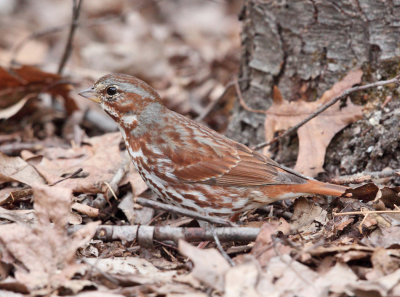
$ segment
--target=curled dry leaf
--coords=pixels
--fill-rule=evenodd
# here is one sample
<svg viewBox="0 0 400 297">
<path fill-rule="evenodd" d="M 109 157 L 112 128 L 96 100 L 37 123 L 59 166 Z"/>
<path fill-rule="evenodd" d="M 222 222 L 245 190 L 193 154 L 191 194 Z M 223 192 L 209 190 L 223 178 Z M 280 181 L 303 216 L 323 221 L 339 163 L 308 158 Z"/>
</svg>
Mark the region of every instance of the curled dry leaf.
<svg viewBox="0 0 400 297">
<path fill-rule="evenodd" d="M 45 182 L 41 175 L 29 164 L 25 161 L 19 157 L 11 157 L 4 154 L 0 152 L 0 183 L 16 181 L 29 185 L 38 184 L 44 184 Z"/>
<path fill-rule="evenodd" d="M 123 164 L 123 157 L 126 152 L 120 151 L 119 145 L 122 135 L 118 132 L 105 134 L 101 136 L 89 138 L 85 140 L 83 145 L 79 147 L 66 148 L 47 148 L 42 151 L 43 157 L 40 163 L 34 165 L 38 172 L 41 173 L 48 183 L 52 184 L 62 179 L 65 175 L 74 173 L 81 168 L 83 173 L 74 178 L 67 179 L 57 184 L 63 187 L 68 188 L 75 192 L 96 193 L 103 192 L 105 188 L 104 182 L 110 182 L 114 175 Z M 131 181 L 133 189 L 145 189 L 144 183 L 132 166 L 130 168 L 124 181 Z"/>
<path fill-rule="evenodd" d="M 102 291 L 100 290 L 95 290 L 97 291 L 88 292 L 84 292 L 77 295 L 75 296 L 78 297 L 96 297 L 100 296 L 105 297 L 125 297 L 125 295 L 117 294 L 109 292 Z"/>
<path fill-rule="evenodd" d="M 93 258 L 89 258 L 85 259 L 86 262 L 96 267 L 100 274 L 104 274 L 106 273 L 112 275 L 116 277 L 124 275 L 125 276 L 132 277 L 132 280 L 136 279 L 137 282 L 141 284 L 148 284 L 160 282 L 166 283 L 173 282 L 173 279 L 177 276 L 177 272 L 173 270 L 169 271 L 163 271 L 154 266 L 154 265 L 145 259 L 137 257 L 121 257 L 119 258 L 97 259 Z"/>
<path fill-rule="evenodd" d="M 90 223 L 71 236 L 67 235 L 66 226 L 72 200 L 72 193 L 70 189 L 52 187 L 41 185 L 34 185 L 33 190 L 35 200 L 34 207 L 37 220 L 33 225 L 28 225 L 20 223 L 0 225 L 0 244 L 3 254 L 2 261 L 9 263 L 14 266 L 15 270 L 14 274 L 16 281 L 23 284 L 29 288 L 30 292 L 39 292 L 46 293 L 58 288 L 73 277 L 75 273 L 81 270 L 82 265 L 76 263 L 75 258 L 75 253 L 78 248 L 89 241 L 93 236 L 98 223 Z"/>
<path fill-rule="evenodd" d="M 391 226 L 387 228 L 381 228 L 377 229 L 373 232 L 367 237 L 364 237 L 362 240 L 363 243 L 377 248 L 379 247 L 386 248 L 396 247 L 400 245 L 400 226 Z"/>
<path fill-rule="evenodd" d="M 193 277 L 203 282 L 209 286 L 220 291 L 224 290 L 225 277 L 225 273 L 230 269 L 230 265 L 228 263 L 220 253 L 215 249 L 209 249 L 205 250 L 197 248 L 182 240 L 179 240 L 179 250 L 183 255 L 187 257 L 193 262 L 194 266 L 192 273 Z"/>
<path fill-rule="evenodd" d="M 346 107 L 342 108 L 340 102 L 338 102 L 322 113 L 302 126 L 297 131 L 299 139 L 299 150 L 295 170 L 309 176 L 316 176 L 319 172 L 323 172 L 323 167 L 326 149 L 335 134 L 354 121 L 361 118 L 362 114 L 362 107 L 353 104 L 349 100 Z M 299 101 L 291 102 L 282 99 L 279 90 L 275 90 L 274 102 L 267 112 L 267 116 L 265 122 L 265 135 L 266 141 L 271 141 L 277 131 L 286 130 L 295 125 L 317 110 L 321 106 L 340 94 L 347 89 L 361 82 L 362 72 L 361 70 L 350 71 L 340 82 L 339 80 L 330 90 L 326 91 L 319 100 L 312 102 Z"/>
<path fill-rule="evenodd" d="M 77 110 L 77 106 L 74 100 L 69 94 L 72 88 L 70 83 L 64 81 L 60 75 L 46 72 L 31 66 L 22 66 L 18 68 L 6 69 L 0 66 L 0 119 L 6 119 L 16 114 L 25 104 L 28 100 L 35 97 L 41 93 L 46 93 L 55 96 L 59 96 L 63 98 L 65 107 L 68 113 L 71 113 L 75 110 Z"/>
<path fill-rule="evenodd" d="M 289 233 L 288 223 L 282 219 L 281 222 L 269 222 L 262 225 L 260 232 L 257 237 L 255 244 L 251 252 L 252 255 L 259 261 L 260 265 L 265 266 L 272 257 L 279 255 L 287 254 L 291 252 L 292 248 L 289 246 L 285 245 L 278 239 L 275 240 L 274 235 L 275 237 L 279 231 L 286 235 Z"/>
<path fill-rule="evenodd" d="M 319 227 L 320 225 L 324 226 L 328 221 L 327 215 L 327 211 L 322 208 L 314 203 L 314 202 L 303 197 L 295 201 L 294 212 L 292 217 L 292 221 L 291 228 L 296 231 L 310 234 L 314 234 L 319 231 Z"/>
<path fill-rule="evenodd" d="M 255 297 L 262 296 L 266 296 L 257 290 L 257 285 L 262 277 L 261 269 L 254 259 L 250 257 L 248 257 L 247 261 L 240 265 L 236 266 L 232 268 L 226 273 L 225 286 L 225 296 L 228 297 L 253 296 Z"/>
</svg>

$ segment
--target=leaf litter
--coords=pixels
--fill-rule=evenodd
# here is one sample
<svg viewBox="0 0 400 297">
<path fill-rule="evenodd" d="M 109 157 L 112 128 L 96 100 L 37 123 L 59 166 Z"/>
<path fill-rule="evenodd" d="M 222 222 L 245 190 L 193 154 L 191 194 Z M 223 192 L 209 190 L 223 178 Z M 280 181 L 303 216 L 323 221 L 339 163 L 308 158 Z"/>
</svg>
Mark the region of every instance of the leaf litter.
<svg viewBox="0 0 400 297">
<path fill-rule="evenodd" d="M 351 190 L 349 197 L 329 198 L 312 197 L 276 203 L 241 217 L 241 225 L 261 227 L 257 239 L 251 242 L 236 240 L 222 243 L 222 248 L 228 251 L 235 264 L 232 268 L 211 242 L 206 245 L 212 248 L 201 249 L 181 240 L 178 245 L 170 239 L 151 243 L 127 239 L 107 241 L 109 229 L 101 228 L 98 224 L 120 227 L 130 224 L 153 226 L 198 228 L 195 220 L 140 206 L 134 199 L 153 196 L 132 166 L 125 167 L 127 155 L 119 133 L 95 105 L 76 98 L 72 82 L 80 81 L 83 87 L 103 74 L 110 71 L 134 74 L 150 82 L 160 93 L 169 107 L 193 117 L 205 115 L 204 121 L 219 131 L 225 130 L 235 98 L 232 91 L 219 98 L 238 67 L 239 46 L 237 17 L 231 8 L 238 3 L 172 3 L 151 1 L 139 10 L 120 0 L 105 5 L 92 1 L 84 1 L 83 21 L 98 21 L 100 26 L 80 26 L 68 71 L 70 77 L 63 77 L 53 73 L 63 48 L 57 46 L 60 36 L 50 35 L 32 40 L 15 53 L 11 46 L 33 31 L 31 18 L 40 30 L 71 21 L 66 13 L 70 2 L 41 0 L 49 9 L 44 10 L 33 1 L 4 19 L 11 23 L 17 19 L 19 23 L 2 31 L 1 60 L 5 66 L 14 58 L 21 66 L 0 68 L 0 118 L 8 120 L 0 122 L 0 220 L 0 296 L 178 296 L 400 296 L 399 239 L 398 188 L 390 184 L 390 179 L 374 181 L 368 185 Z M 300 148 L 296 169 L 313 176 L 321 172 L 326 148 L 336 133 L 362 116 L 361 108 L 347 100 L 345 108 L 338 103 L 298 130 Z M 276 93 L 274 105 L 268 111 L 266 140 L 271 140 L 276 132 L 287 129 L 344 90 L 361 82 L 362 71 L 358 70 L 349 73 L 315 102 L 287 102 Z M 44 67 L 25 66 L 26 60 Z M 101 18 L 109 16 L 112 20 L 104 22 Z M 78 227 L 71 232 L 71 223 Z M 62 98 L 55 101 L 51 97 Z"/>
<path fill-rule="evenodd" d="M 323 171 L 323 167 L 325 156 L 325 152 L 332 138 L 341 130 L 349 124 L 362 117 L 362 106 L 357 106 L 347 99 L 346 107 L 341 108 L 341 102 L 338 102 L 322 113 L 315 118 L 311 120 L 297 130 L 299 141 L 299 150 L 296 165 L 294 169 L 308 176 L 314 176 Z M 280 94 L 279 90 L 275 88 L 275 94 L 272 106 L 268 109 L 264 125 L 265 125 L 266 141 L 271 141 L 277 131 L 286 130 L 298 123 L 312 113 L 318 108 L 354 85 L 360 83 L 363 72 L 360 70 L 355 70 L 348 73 L 342 80 L 338 82 L 323 94 L 321 98 L 313 102 L 300 101 L 292 102 L 283 99 Z"/>
</svg>

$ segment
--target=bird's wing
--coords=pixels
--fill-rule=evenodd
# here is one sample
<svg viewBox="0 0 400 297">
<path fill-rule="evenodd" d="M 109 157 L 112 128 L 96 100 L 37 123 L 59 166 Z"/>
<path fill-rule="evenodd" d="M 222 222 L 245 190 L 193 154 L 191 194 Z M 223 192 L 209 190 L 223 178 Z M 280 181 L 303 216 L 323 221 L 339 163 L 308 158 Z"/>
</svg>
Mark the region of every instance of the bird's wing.
<svg viewBox="0 0 400 297">
<path fill-rule="evenodd" d="M 186 139 L 182 138 L 180 144 L 175 147 L 173 155 L 169 154 L 175 166 L 173 174 L 183 182 L 194 183 L 201 183 L 220 186 L 257 186 L 275 184 L 289 184 L 304 183 L 306 179 L 282 168 L 279 164 L 268 158 L 252 150 L 245 146 L 227 138 L 208 128 L 185 118 L 186 124 L 185 128 L 191 131 Z"/>
</svg>

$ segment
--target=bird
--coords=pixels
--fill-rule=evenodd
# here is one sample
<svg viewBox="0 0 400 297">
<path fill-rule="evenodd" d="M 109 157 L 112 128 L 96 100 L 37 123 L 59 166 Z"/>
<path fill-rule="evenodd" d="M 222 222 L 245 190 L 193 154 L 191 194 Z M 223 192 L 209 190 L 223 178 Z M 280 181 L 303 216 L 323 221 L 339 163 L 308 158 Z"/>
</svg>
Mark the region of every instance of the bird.
<svg viewBox="0 0 400 297">
<path fill-rule="evenodd" d="M 95 102 L 117 123 L 134 166 L 145 182 L 164 202 L 208 216 L 215 216 L 235 220 L 244 212 L 281 200 L 314 194 L 334 196 L 341 196 L 346 193 L 347 187 L 323 182 L 304 176 L 279 164 L 268 157 L 215 131 L 208 127 L 171 110 L 164 105 L 158 93 L 147 83 L 135 77 L 124 74 L 108 74 L 98 79 L 93 86 L 78 93 L 82 96 Z"/>
</svg>

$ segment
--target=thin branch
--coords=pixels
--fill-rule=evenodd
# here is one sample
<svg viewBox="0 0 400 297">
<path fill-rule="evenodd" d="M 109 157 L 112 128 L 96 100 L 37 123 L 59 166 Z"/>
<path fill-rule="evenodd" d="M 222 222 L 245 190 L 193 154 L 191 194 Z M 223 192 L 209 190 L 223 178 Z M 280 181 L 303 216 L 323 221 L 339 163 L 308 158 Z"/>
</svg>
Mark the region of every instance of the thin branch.
<svg viewBox="0 0 400 297">
<path fill-rule="evenodd" d="M 73 0 L 72 17 L 72 19 L 68 36 L 66 46 L 59 65 L 57 73 L 61 75 L 66 64 L 71 54 L 74 35 L 76 30 L 78 26 L 78 21 L 80 13 L 80 10 L 83 0 Z"/>
<path fill-rule="evenodd" d="M 257 113 L 266 114 L 266 111 L 264 110 L 254 109 L 248 106 L 244 99 L 243 98 L 240 88 L 238 80 L 235 80 L 234 83 L 235 88 L 237 95 L 239 99 L 240 105 L 246 110 L 253 113 Z"/>
<path fill-rule="evenodd" d="M 151 208 L 163 210 L 167 211 L 190 217 L 201 220 L 211 223 L 218 224 L 226 226 L 236 226 L 234 223 L 219 217 L 213 217 L 205 215 L 203 215 L 197 212 L 185 209 L 171 205 L 169 205 L 155 201 L 143 198 L 137 197 L 136 199 L 135 197 L 135 202 L 143 206 L 151 207 Z"/>
<path fill-rule="evenodd" d="M 196 121 L 203 121 L 213 110 L 220 102 L 226 95 L 231 88 L 234 87 L 237 82 L 247 81 L 249 79 L 243 78 L 241 79 L 235 79 L 227 83 L 223 92 L 216 100 L 214 100 L 208 104 L 204 111 L 196 118 Z"/>
<path fill-rule="evenodd" d="M 367 218 L 370 213 L 366 213 L 358 227 L 358 229 L 361 235 L 362 233 L 363 235 L 363 226 Z"/>
<path fill-rule="evenodd" d="M 333 213 L 333 216 L 337 216 L 354 215 L 361 215 L 378 214 L 392 213 L 396 213 L 400 214 L 400 210 L 375 210 L 367 210 L 363 211 L 356 211 L 337 213 Z"/>
<path fill-rule="evenodd" d="M 65 29 L 67 25 L 59 25 L 61 26 L 57 26 L 43 30 L 31 33 L 26 37 L 21 40 L 16 44 L 12 50 L 12 54 L 9 67 L 11 67 L 18 64 L 16 60 L 17 57 L 19 53 L 22 49 L 29 41 L 43 37 L 50 34 L 57 33 L 64 30 Z"/>
<path fill-rule="evenodd" d="M 78 168 L 76 171 L 70 174 L 69 174 L 63 178 L 51 184 L 49 184 L 49 186 L 53 186 L 68 179 L 72 178 L 76 178 L 83 170 L 82 168 Z"/>
<path fill-rule="evenodd" d="M 231 81 L 227 83 L 223 92 L 216 100 L 214 100 L 208 104 L 204 111 L 196 118 L 196 121 L 201 121 L 208 116 L 215 107 L 225 96 L 231 88 L 232 87 L 234 86 L 234 81 Z"/>
<path fill-rule="evenodd" d="M 16 142 L 12 142 L 14 143 L 6 143 L 2 145 L 0 145 L 0 152 L 1 152 L 7 155 L 17 155 L 23 150 L 28 150 L 32 152 L 36 152 L 44 148 L 44 146 L 42 142 L 24 143 Z"/>
<path fill-rule="evenodd" d="M 332 178 L 329 182 L 337 184 L 342 184 L 357 183 L 355 184 L 368 182 L 374 179 L 384 178 L 396 176 L 400 176 L 400 169 L 395 169 L 391 170 L 387 170 L 379 172 L 364 172 L 352 175 L 341 176 L 336 178 Z"/>
<path fill-rule="evenodd" d="M 294 126 L 287 130 L 282 134 L 276 137 L 268 142 L 264 142 L 253 147 L 254 150 L 258 150 L 265 147 L 270 145 L 276 142 L 280 139 L 289 135 L 314 118 L 336 103 L 340 100 L 350 95 L 351 93 L 367 89 L 373 88 L 390 84 L 394 83 L 396 84 L 400 84 L 400 74 L 394 78 L 387 80 L 379 81 L 368 84 L 347 89 L 324 105 L 323 105 L 314 112 Z"/>
<path fill-rule="evenodd" d="M 213 237 L 214 240 L 218 250 L 219 250 L 221 254 L 230 265 L 232 267 L 236 266 L 235 265 L 234 261 L 230 258 L 230 256 L 226 253 L 221 244 L 217 234 L 215 230 L 214 226 L 210 226 L 210 227 Z"/>
<path fill-rule="evenodd" d="M 106 241 L 114 241 L 119 240 L 125 242 L 131 242 L 135 241 L 141 243 L 141 242 L 148 243 L 152 241 L 157 242 L 172 241 L 176 243 L 181 239 L 189 242 L 210 241 L 214 239 L 213 231 L 199 228 L 160 226 L 126 225 L 122 226 L 112 225 L 100 225 L 97 228 L 94 238 Z M 245 227 L 222 227 L 220 228 L 215 228 L 214 232 L 220 241 L 224 242 L 231 241 L 249 242 L 255 240 L 261 228 Z M 70 234 L 75 232 L 84 227 L 84 225 L 69 226 L 68 231 Z"/>
<path fill-rule="evenodd" d="M 87 215 L 88 217 L 95 218 L 99 216 L 99 209 L 92 207 L 88 205 L 76 202 L 72 204 L 71 208 L 76 211 L 83 214 Z"/>
<path fill-rule="evenodd" d="M 125 155 L 122 163 L 120 167 L 112 178 L 110 182 L 109 183 L 105 182 L 105 183 L 108 187 L 108 189 L 106 193 L 105 192 L 106 199 L 110 199 L 112 195 L 116 200 L 118 200 L 117 195 L 119 194 L 119 190 L 118 187 L 123 178 L 124 178 L 129 170 L 130 162 L 130 157 L 127 155 Z"/>
<path fill-rule="evenodd" d="M 58 33 L 66 29 L 72 25 L 68 23 L 43 30 L 32 33 L 18 42 L 12 51 L 12 56 L 10 62 L 10 66 L 18 65 L 16 58 L 18 54 L 27 43 L 32 40 L 43 37 L 50 34 Z M 143 0 L 131 9 L 120 14 L 113 15 L 109 16 L 101 17 L 82 23 L 77 21 L 76 25 L 80 27 L 90 27 L 104 24 L 108 22 L 120 19 L 124 19 L 131 11 L 145 7 L 153 2 L 148 1 L 146 2 Z"/>
</svg>

